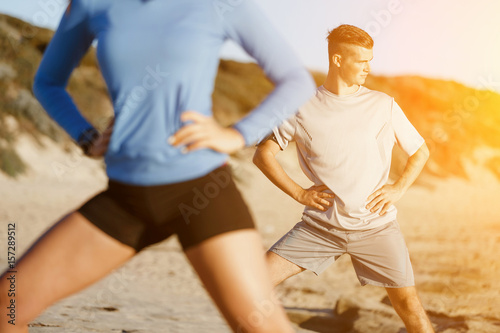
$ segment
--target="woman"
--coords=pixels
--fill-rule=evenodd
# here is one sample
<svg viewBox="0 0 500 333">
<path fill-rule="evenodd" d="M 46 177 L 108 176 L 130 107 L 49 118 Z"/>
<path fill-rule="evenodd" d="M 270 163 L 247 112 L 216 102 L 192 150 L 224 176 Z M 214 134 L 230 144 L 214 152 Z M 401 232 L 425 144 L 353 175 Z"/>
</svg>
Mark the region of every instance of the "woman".
<svg viewBox="0 0 500 333">
<path fill-rule="evenodd" d="M 178 0 L 174 1 L 152 0 L 75 0 L 68 9 L 45 53 L 34 80 L 34 93 L 47 111 L 91 157 L 105 156 L 106 169 L 109 180 L 108 189 L 92 198 L 76 211 L 68 214 L 37 241 L 18 263 L 17 326 L 9 325 L 2 319 L 0 332 L 27 332 L 27 324 L 51 304 L 99 280 L 143 249 L 176 233 L 188 258 L 215 302 L 233 330 L 253 332 L 292 332 L 282 307 L 275 306 L 257 326 L 248 320 L 262 302 L 273 302 L 260 241 L 247 208 L 233 183 L 226 163 L 227 154 L 253 143 L 290 115 L 309 98 L 314 89 L 311 78 L 287 45 L 252 1 Z M 229 128 L 220 127 L 212 118 L 211 99 L 218 62 L 219 49 L 226 39 L 232 39 L 253 56 L 277 87 L 251 114 Z M 95 38 L 98 42 L 96 54 L 112 100 L 115 114 L 113 121 L 101 135 L 81 115 L 65 89 L 70 75 Z M 3 277 L 0 283 L 2 312 L 8 304 L 4 297 L 8 281 Z"/>
</svg>

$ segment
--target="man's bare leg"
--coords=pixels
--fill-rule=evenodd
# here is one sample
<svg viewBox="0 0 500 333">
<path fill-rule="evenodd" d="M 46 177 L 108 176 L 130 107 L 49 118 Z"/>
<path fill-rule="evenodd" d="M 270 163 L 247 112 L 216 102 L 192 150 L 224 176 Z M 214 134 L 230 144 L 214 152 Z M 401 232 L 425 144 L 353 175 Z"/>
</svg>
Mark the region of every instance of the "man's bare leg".
<svg viewBox="0 0 500 333">
<path fill-rule="evenodd" d="M 417 293 L 416 288 L 412 286 L 413 287 L 395 288 L 386 288 L 390 300 L 394 308 L 403 321 L 408 332 L 409 333 L 434 333 L 434 330 L 430 321 L 422 305 Z"/>
<path fill-rule="evenodd" d="M 432 325 L 420 301 L 415 287 L 407 287 L 403 288 L 386 288 L 389 297 L 396 311 L 403 321 L 409 333 L 434 333 Z M 267 252 L 266 258 L 273 286 L 275 286 L 292 276 L 304 271 L 304 269 L 285 259 L 273 252 Z"/>
<path fill-rule="evenodd" d="M 266 254 L 266 260 L 269 272 L 272 285 L 274 287 L 290 277 L 299 273 L 303 272 L 305 269 L 287 260 L 273 252 L 269 251 Z"/>
<path fill-rule="evenodd" d="M 237 332 L 271 332 L 275 333 L 282 332 L 294 332 L 281 305 L 274 296 L 263 256 L 262 244 L 260 237 L 254 229 L 245 229 L 225 233 L 211 238 L 193 247 L 186 250 L 186 255 L 197 272 L 208 291 L 233 330 Z"/>
<path fill-rule="evenodd" d="M 48 231 L 21 257 L 16 266 L 16 326 L 7 323 L 6 311 L 9 301 L 7 294 L 10 285 L 5 272 L 0 279 L 0 333 L 28 333 L 28 323 L 33 320 L 44 310 L 55 302 L 63 298 L 83 289 L 102 278 L 131 258 L 136 253 L 134 249 L 117 241 L 96 227 L 78 212 L 73 212 L 65 217 Z"/>
</svg>

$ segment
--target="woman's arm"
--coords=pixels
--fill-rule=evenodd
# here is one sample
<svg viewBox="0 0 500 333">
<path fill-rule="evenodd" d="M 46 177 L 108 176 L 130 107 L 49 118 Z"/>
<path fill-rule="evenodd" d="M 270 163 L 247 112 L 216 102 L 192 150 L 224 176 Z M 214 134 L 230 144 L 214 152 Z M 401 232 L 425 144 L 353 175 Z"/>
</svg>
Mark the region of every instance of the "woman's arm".
<svg viewBox="0 0 500 333">
<path fill-rule="evenodd" d="M 227 37 L 233 40 L 243 47 L 251 56 L 255 58 L 269 79 L 275 84 L 275 88 L 263 102 L 231 128 L 223 128 L 211 117 L 204 116 L 194 111 L 185 112 L 181 117 L 182 122 L 191 121 L 192 123 L 184 126 L 169 139 L 169 143 L 176 146 L 185 145 L 184 152 L 205 148 L 210 148 L 220 152 L 231 153 L 247 145 L 260 141 L 269 134 L 272 129 L 294 114 L 312 95 L 315 89 L 314 81 L 309 73 L 295 55 L 293 50 L 255 4 L 252 0 L 234 2 L 219 8 L 215 5 L 215 12 Z"/>
<path fill-rule="evenodd" d="M 296 55 L 292 48 L 253 1 L 247 0 L 238 2 L 232 8 L 219 12 L 219 17 L 229 37 L 243 47 L 248 54 L 255 58 L 259 65 L 264 71 L 267 77 L 275 84 L 275 88 L 260 105 L 244 118 L 237 122 L 234 126 L 243 136 L 247 145 L 263 139 L 276 126 L 280 125 L 282 121 L 293 115 L 312 95 L 315 89 L 315 85 L 311 76 Z"/>
<path fill-rule="evenodd" d="M 91 139 L 96 133 L 93 127 L 81 114 L 66 90 L 68 80 L 73 70 L 78 64 L 92 43 L 94 36 L 88 27 L 87 12 L 80 0 L 72 1 L 71 9 L 65 12 L 55 33 L 44 54 L 34 79 L 33 92 L 40 103 L 51 117 L 77 142 L 86 138 Z"/>
</svg>

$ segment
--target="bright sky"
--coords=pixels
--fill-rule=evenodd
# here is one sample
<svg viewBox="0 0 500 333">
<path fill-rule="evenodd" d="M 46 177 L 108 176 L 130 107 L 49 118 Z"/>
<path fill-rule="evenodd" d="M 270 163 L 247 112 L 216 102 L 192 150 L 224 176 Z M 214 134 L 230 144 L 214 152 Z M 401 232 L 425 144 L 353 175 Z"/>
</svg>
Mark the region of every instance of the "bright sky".
<svg viewBox="0 0 500 333">
<path fill-rule="evenodd" d="M 456 80 L 473 87 L 494 89 L 500 92 L 500 0 L 315 0 L 311 1 L 299 0 L 255 0 L 260 4 L 264 11 L 293 47 L 308 68 L 326 72 L 328 68 L 326 36 L 327 31 L 343 23 L 353 24 L 364 29 L 371 34 L 375 41 L 375 57 L 372 63 L 372 69 L 375 74 L 388 75 L 412 74 L 430 77 Z M 0 4 L 0 12 L 16 16 L 34 24 L 55 28 L 67 3 L 67 0 L 24 0 L 22 1 L 5 1 Z M 238 60 L 249 60 L 235 45 L 226 45 L 221 56 Z M 213 0 L 231 3 L 238 2 L 234 0 Z"/>
</svg>

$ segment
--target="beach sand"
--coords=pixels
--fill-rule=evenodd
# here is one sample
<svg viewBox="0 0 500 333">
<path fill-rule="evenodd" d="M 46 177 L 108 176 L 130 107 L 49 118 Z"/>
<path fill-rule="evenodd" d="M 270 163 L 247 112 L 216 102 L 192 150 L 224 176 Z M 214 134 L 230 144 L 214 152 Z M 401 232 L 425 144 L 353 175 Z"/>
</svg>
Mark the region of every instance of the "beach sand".
<svg viewBox="0 0 500 333">
<path fill-rule="evenodd" d="M 500 262 L 497 256 L 500 251 L 500 182 L 489 172 L 477 165 L 466 163 L 469 179 L 428 177 L 411 188 L 397 205 L 399 221 L 408 245 L 421 298 L 438 332 L 500 332 Z M 143 251 L 103 280 L 81 292 L 55 304 L 31 323 L 30 332 L 38 333 L 53 332 L 230 332 L 185 258 L 175 237 Z M 7 223 L 15 223 L 17 231 L 17 258 L 52 224 L 106 186 L 106 178 L 102 162 L 82 157 L 74 146 L 69 153 L 48 140 L 42 140 L 46 148 L 40 148 L 28 137 L 22 136 L 18 142 L 20 155 L 32 169 L 27 174 L 14 180 L 0 174 L 0 247 L 6 252 Z M 277 288 L 277 292 L 298 332 L 407 332 L 390 305 L 383 288 L 359 285 L 348 256 L 344 256 L 319 276 L 305 272 L 289 279 Z M 266 249 L 300 220 L 302 207 L 273 186 L 251 162 L 254 149 L 249 147 L 230 160 L 237 183 L 252 211 Z M 291 176 L 305 187 L 311 183 L 303 176 L 297 163 L 294 148 L 279 154 L 279 159 Z M 1 255 L 0 267 L 6 267 L 6 257 Z"/>
</svg>

